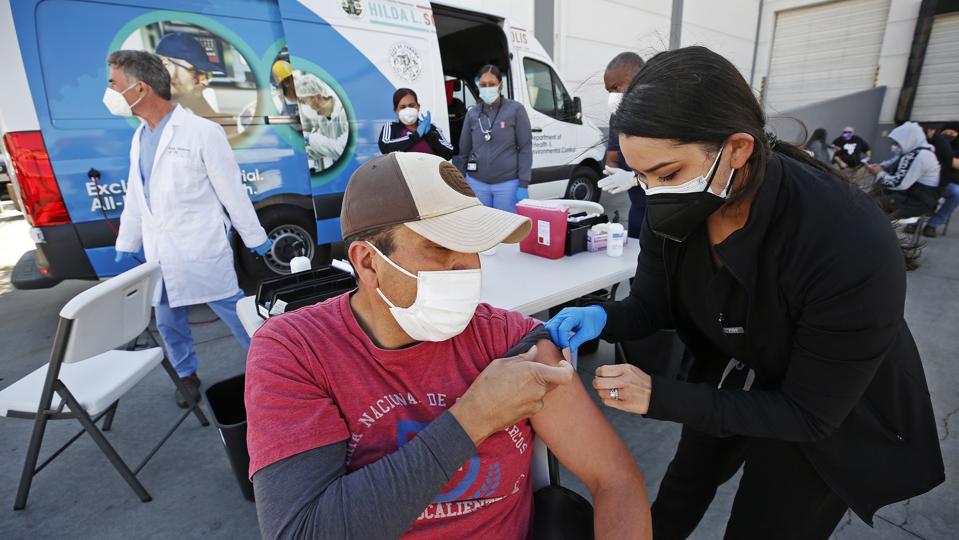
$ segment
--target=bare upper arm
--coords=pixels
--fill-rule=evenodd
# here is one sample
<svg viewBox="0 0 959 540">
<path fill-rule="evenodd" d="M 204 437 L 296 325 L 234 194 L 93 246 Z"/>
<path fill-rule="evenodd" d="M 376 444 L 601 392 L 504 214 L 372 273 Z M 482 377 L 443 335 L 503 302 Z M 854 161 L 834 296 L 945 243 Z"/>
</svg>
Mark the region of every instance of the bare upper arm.
<svg viewBox="0 0 959 540">
<path fill-rule="evenodd" d="M 571 384 L 555 388 L 545 397 L 543 409 L 530 419 L 537 437 L 541 437 L 556 457 L 594 493 L 602 486 L 625 480 L 643 482 L 638 466 L 623 442 L 589 395 L 579 378 L 575 377 Z M 542 340 L 537 343 L 537 361 L 550 365 L 557 365 L 564 356 L 550 340 Z"/>
</svg>

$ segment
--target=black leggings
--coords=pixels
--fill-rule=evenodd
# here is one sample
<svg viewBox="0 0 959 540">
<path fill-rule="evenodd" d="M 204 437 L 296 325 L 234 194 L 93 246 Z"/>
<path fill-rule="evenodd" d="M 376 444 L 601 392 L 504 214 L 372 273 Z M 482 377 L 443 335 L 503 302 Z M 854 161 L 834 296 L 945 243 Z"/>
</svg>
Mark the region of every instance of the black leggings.
<svg viewBox="0 0 959 540">
<path fill-rule="evenodd" d="M 685 539 L 694 531 L 712 501 L 718 487 L 727 481 L 744 465 L 744 470 L 725 531 L 725 539 L 827 539 L 846 512 L 847 506 L 823 481 L 808 462 L 796 443 L 743 437 L 715 437 L 684 427 L 676 453 L 661 483 L 658 495 L 652 507 L 653 535 L 658 540 Z"/>
</svg>

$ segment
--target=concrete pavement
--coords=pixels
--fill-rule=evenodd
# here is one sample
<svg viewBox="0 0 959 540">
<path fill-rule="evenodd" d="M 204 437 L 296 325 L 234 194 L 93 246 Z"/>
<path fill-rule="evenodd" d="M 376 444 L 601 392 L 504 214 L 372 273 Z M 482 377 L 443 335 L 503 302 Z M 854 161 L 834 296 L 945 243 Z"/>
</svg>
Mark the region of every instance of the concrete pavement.
<svg viewBox="0 0 959 540">
<path fill-rule="evenodd" d="M 11 510 L 32 423 L 0 417 L 0 513 L 0 539 L 85 538 L 107 539 L 197 537 L 243 539 L 259 537 L 254 505 L 242 498 L 215 427 L 202 428 L 190 417 L 139 475 L 154 501 L 142 504 L 87 437 L 83 437 L 36 477 L 26 511 Z M 939 426 L 946 463 L 947 483 L 918 498 L 881 509 L 873 529 L 849 515 L 833 536 L 838 540 L 869 538 L 890 539 L 953 539 L 959 527 L 959 484 L 954 480 L 959 473 L 959 364 L 956 360 L 959 338 L 959 231 L 952 236 L 930 240 L 920 269 L 910 273 L 906 315 L 922 353 Z M 8 385 L 47 362 L 58 310 L 67 300 L 93 283 L 69 281 L 47 290 L 21 291 L 8 289 L 4 269 L 0 270 L 0 388 Z M 173 387 L 164 373 L 156 369 L 122 401 L 109 439 L 127 460 L 136 464 L 180 412 L 172 401 Z M 679 436 L 679 426 L 607 409 L 606 413 L 645 472 L 653 498 Z M 204 387 L 243 371 L 243 352 L 226 329 L 205 306 L 191 312 Z M 721 538 L 738 477 L 724 485 L 692 538 L 703 539 Z M 74 421 L 52 422 L 44 444 L 45 456 L 80 428 Z M 612 361 L 611 348 L 605 343 L 597 354 L 580 358 L 580 376 L 588 383 L 596 366 Z M 25 232 L 0 222 L 0 256 L 11 249 L 12 237 Z M 588 496 L 582 485 L 567 472 L 561 481 Z M 608 208 L 625 208 L 625 195 L 605 201 Z"/>
</svg>

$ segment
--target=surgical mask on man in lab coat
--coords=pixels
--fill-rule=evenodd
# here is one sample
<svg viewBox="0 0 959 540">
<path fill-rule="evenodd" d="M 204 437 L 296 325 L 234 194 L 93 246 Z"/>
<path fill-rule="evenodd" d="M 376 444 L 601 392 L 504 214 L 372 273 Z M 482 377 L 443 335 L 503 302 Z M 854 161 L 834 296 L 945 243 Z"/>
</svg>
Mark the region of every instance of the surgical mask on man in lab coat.
<svg viewBox="0 0 959 540">
<path fill-rule="evenodd" d="M 142 96 L 132 104 L 127 103 L 123 95 L 138 83 L 134 82 L 123 91 L 121 92 L 109 87 L 105 90 L 102 100 L 104 104 L 113 115 L 125 117 L 133 116 L 132 108 L 136 106 L 145 96 Z"/>
</svg>

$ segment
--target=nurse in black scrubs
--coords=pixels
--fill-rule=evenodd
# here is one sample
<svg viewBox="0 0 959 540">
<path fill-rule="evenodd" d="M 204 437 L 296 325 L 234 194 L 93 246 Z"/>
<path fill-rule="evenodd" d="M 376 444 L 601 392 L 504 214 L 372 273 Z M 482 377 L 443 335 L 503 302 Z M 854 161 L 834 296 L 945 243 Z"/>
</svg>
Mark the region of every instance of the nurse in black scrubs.
<svg viewBox="0 0 959 540">
<path fill-rule="evenodd" d="M 872 201 L 801 150 L 766 135 L 764 112 L 735 66 L 707 48 L 689 47 L 655 55 L 632 81 L 614 117 L 624 155 L 647 194 L 648 205 L 635 278 L 630 295 L 621 301 L 563 310 L 546 325 L 558 346 L 575 348 L 596 336 L 613 342 L 644 337 L 663 327 L 675 327 L 695 359 L 686 381 L 648 374 L 629 364 L 601 366 L 592 384 L 605 405 L 652 418 L 683 423 L 682 436 L 652 509 L 654 538 L 685 538 L 695 529 L 720 486 L 744 467 L 726 530 L 726 538 L 827 539 L 848 508 L 869 524 L 877 508 L 926 492 L 944 481 L 944 468 L 932 409 L 919 353 L 903 317 L 906 281 L 903 257 L 887 218 Z"/>
</svg>

